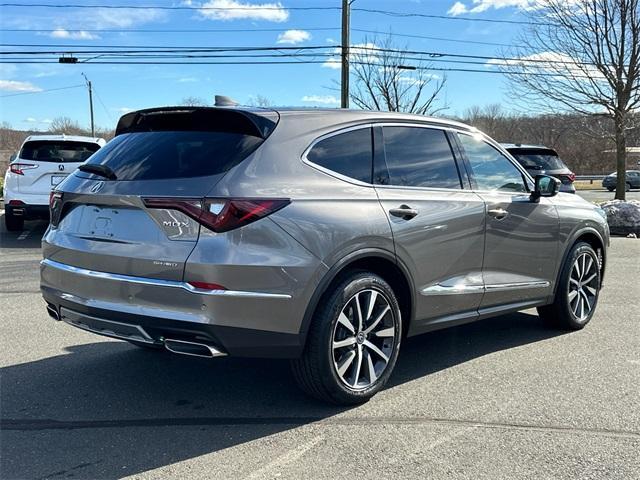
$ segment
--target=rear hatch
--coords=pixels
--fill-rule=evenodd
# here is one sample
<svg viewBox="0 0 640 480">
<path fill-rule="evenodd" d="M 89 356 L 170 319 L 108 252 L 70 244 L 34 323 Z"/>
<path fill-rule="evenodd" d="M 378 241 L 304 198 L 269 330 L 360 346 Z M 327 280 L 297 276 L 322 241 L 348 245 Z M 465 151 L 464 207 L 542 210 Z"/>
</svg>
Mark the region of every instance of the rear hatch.
<svg viewBox="0 0 640 480">
<path fill-rule="evenodd" d="M 119 122 L 116 137 L 98 152 L 78 171 L 64 182 L 52 198 L 52 226 L 45 236 L 43 245 L 45 258 L 69 265 L 101 272 L 178 281 L 183 277 L 184 265 L 198 239 L 200 228 L 197 212 L 204 208 L 206 195 L 229 170 L 252 154 L 276 126 L 277 114 L 268 111 L 261 116 L 244 110 L 182 107 L 146 110 L 125 115 Z"/>
<path fill-rule="evenodd" d="M 563 184 L 568 185 L 574 182 L 575 178 L 575 174 L 566 166 L 562 160 L 554 150 L 545 148 L 510 148 L 508 150 L 521 165 L 534 177 L 539 174 L 551 175 L 557 177 Z"/>
<path fill-rule="evenodd" d="M 19 169 L 22 173 L 17 176 L 18 192 L 25 194 L 36 194 L 47 195 L 52 188 L 56 186 L 100 148 L 100 144 L 89 142 L 58 140 L 33 140 L 25 142 L 17 158 L 13 163 L 15 169 Z"/>
</svg>

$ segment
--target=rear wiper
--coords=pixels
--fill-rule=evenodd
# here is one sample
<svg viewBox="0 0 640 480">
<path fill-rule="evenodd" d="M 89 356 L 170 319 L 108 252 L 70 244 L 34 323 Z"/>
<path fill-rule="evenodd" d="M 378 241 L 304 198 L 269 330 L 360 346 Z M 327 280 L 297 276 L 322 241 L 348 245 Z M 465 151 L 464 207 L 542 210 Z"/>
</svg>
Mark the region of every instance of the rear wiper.
<svg viewBox="0 0 640 480">
<path fill-rule="evenodd" d="M 98 175 L 106 178 L 110 180 L 115 180 L 118 178 L 115 174 L 112 169 L 105 165 L 95 164 L 83 164 L 78 167 L 78 170 Z"/>
</svg>

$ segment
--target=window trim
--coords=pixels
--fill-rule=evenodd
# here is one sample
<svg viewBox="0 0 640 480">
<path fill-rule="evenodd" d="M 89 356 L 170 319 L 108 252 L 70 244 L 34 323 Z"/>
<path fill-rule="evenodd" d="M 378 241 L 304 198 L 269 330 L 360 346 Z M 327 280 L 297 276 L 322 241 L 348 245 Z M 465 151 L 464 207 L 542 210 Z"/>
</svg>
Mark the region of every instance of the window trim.
<svg viewBox="0 0 640 480">
<path fill-rule="evenodd" d="M 308 159 L 309 152 L 320 142 L 338 135 L 358 130 L 369 129 L 371 134 L 372 142 L 372 168 L 373 168 L 375 153 L 375 143 L 373 139 L 373 123 L 365 123 L 342 128 L 322 135 L 314 139 L 304 151 L 301 157 L 303 163 L 321 172 L 338 179 L 346 182 L 360 186 L 373 188 L 373 184 L 362 181 L 342 174 L 324 167 L 315 163 Z"/>
<path fill-rule="evenodd" d="M 525 195 L 531 193 L 531 185 L 535 185 L 535 182 L 529 173 L 512 157 L 510 153 L 499 144 L 483 133 L 479 131 L 477 133 L 485 143 L 492 147 L 505 157 L 505 159 L 511 163 L 521 175 L 526 189 L 524 192 L 515 192 L 503 190 L 483 190 L 478 188 L 473 171 L 471 168 L 469 159 L 467 153 L 460 140 L 459 135 L 464 134 L 473 137 L 475 133 L 456 130 L 456 141 L 464 159 L 465 167 L 468 173 L 472 192 L 480 194 L 499 194 L 512 196 L 517 195 Z M 527 179 L 530 181 L 530 185 Z"/>
</svg>

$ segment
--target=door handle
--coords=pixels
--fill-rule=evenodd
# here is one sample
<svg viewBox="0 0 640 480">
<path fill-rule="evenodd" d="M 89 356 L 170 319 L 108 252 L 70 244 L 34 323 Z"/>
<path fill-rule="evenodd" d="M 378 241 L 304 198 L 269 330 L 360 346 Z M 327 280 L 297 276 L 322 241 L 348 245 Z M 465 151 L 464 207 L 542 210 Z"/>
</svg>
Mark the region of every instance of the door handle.
<svg viewBox="0 0 640 480">
<path fill-rule="evenodd" d="M 406 205 L 402 205 L 397 208 L 393 208 L 389 210 L 390 215 L 401 218 L 405 220 L 409 220 L 418 215 L 418 210 L 413 209 Z"/>
<path fill-rule="evenodd" d="M 505 218 L 509 215 L 509 212 L 501 208 L 498 208 L 494 209 L 489 209 L 488 214 L 498 220 L 501 220 Z"/>
</svg>

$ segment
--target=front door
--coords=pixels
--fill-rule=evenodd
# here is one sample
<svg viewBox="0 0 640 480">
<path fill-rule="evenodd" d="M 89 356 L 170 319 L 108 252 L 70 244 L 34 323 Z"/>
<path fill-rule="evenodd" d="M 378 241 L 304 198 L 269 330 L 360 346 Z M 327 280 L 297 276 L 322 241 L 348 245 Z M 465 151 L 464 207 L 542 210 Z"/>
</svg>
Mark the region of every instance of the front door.
<svg viewBox="0 0 640 480">
<path fill-rule="evenodd" d="M 542 198 L 534 202 L 530 197 L 528 181 L 519 168 L 497 149 L 480 136 L 459 133 L 458 138 L 464 150 L 475 191 L 484 200 L 486 207 L 486 230 L 482 273 L 485 291 L 480 307 L 480 314 L 492 310 L 500 311 L 500 307 L 521 303 L 525 307 L 542 301 L 553 292 L 559 244 L 559 221 L 556 209 L 549 199 Z"/>
</svg>

